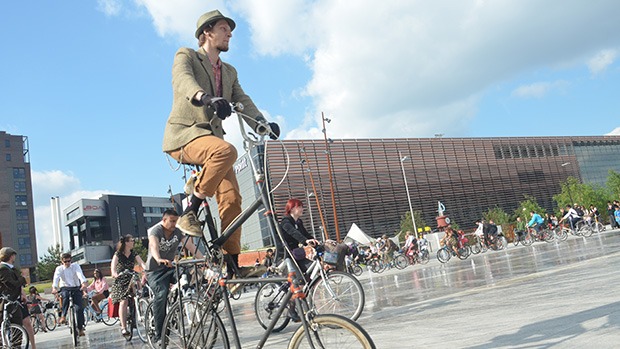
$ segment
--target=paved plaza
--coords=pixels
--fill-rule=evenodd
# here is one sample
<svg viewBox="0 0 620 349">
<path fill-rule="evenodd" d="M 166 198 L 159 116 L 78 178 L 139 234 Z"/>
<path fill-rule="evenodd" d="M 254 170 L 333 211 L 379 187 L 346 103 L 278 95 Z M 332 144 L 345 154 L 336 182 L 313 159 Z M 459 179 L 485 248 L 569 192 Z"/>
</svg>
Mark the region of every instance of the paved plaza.
<svg viewBox="0 0 620 349">
<path fill-rule="evenodd" d="M 584 238 L 571 236 L 568 241 L 556 243 L 537 243 L 528 247 L 510 245 L 506 251 L 488 252 L 463 260 L 453 259 L 443 266 L 434 257 L 429 264 L 412 266 L 402 270 L 389 270 L 381 274 L 372 274 L 366 271 L 360 278 L 366 293 L 366 308 L 358 321 L 370 334 L 379 348 L 620 348 L 620 295 L 617 290 L 620 282 L 620 231 L 615 230 Z M 119 326 L 109 327 L 102 324 L 88 325 L 86 338 L 81 340 L 80 348 L 149 348 L 136 337 L 128 343 L 120 335 Z M 233 305 L 240 327 L 243 348 L 255 348 L 262 329 L 255 319 L 252 305 L 253 293 L 246 293 Z M 44 334 L 37 334 L 38 349 L 71 348 L 67 328 Z M 290 325 L 281 333 L 273 334 L 265 348 L 285 348 L 295 326 Z"/>
</svg>

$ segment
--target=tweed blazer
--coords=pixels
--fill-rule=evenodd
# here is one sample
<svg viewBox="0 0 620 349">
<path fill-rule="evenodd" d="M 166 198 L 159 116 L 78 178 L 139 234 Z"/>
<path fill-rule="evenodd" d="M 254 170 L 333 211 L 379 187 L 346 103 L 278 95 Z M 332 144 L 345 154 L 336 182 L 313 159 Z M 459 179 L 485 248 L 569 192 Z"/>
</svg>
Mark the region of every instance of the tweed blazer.
<svg viewBox="0 0 620 349">
<path fill-rule="evenodd" d="M 181 48 L 176 52 L 172 70 L 173 101 L 172 108 L 165 128 L 162 147 L 164 152 L 177 150 L 196 138 L 207 135 L 212 135 L 222 138 L 225 133 L 222 127 L 222 120 L 215 116 L 211 108 L 197 105 L 193 98 L 199 90 L 211 95 L 215 96 L 215 77 L 211 63 L 205 52 L 201 47 L 198 51 L 188 48 Z M 222 82 L 222 97 L 231 103 L 239 102 L 244 105 L 244 113 L 252 117 L 262 116 L 258 109 L 249 97 L 245 93 L 239 83 L 236 70 L 232 65 L 222 62 L 221 68 Z M 253 130 L 257 127 L 255 122 L 245 120 Z"/>
</svg>

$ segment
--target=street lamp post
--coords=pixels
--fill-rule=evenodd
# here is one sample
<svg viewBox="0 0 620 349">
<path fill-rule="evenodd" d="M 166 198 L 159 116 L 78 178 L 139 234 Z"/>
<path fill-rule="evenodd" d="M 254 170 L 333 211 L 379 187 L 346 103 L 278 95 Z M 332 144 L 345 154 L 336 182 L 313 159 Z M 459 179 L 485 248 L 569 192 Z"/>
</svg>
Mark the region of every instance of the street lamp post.
<svg viewBox="0 0 620 349">
<path fill-rule="evenodd" d="M 398 151 L 400 163 L 404 180 L 407 195 L 411 218 L 413 224 L 415 237 L 416 235 L 417 237 L 417 228 L 416 226 L 414 214 L 411 201 L 410 194 L 408 187 L 407 180 L 404 168 L 403 162 L 409 158 L 410 157 L 406 156 L 403 157 L 400 151 Z"/>
<path fill-rule="evenodd" d="M 313 237 L 316 241 L 316 235 L 312 212 L 310 196 L 311 198 L 314 194 L 313 192 L 309 191 L 306 192 L 306 193 L 308 205 L 308 209 L 310 216 L 310 220 L 312 228 L 313 236 Z"/>
<path fill-rule="evenodd" d="M 574 203 L 574 201 L 573 201 L 570 189 L 570 183 L 567 177 L 567 189 L 570 201 L 571 208 Z M 560 165 L 561 167 L 565 167 L 571 164 L 570 162 L 567 162 Z"/>
</svg>

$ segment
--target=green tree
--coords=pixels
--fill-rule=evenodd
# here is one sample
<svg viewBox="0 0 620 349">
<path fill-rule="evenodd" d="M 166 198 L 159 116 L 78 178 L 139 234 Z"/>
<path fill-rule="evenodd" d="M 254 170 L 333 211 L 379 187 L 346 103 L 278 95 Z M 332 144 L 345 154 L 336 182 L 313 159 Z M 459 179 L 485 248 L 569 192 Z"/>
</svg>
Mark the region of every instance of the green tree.
<svg viewBox="0 0 620 349">
<path fill-rule="evenodd" d="M 608 175 L 607 183 L 606 183 L 610 193 L 613 199 L 620 199 L 620 173 L 616 172 L 612 170 L 609 170 Z M 599 207 L 600 210 L 603 207 Z"/>
<path fill-rule="evenodd" d="M 531 219 L 530 212 L 533 211 L 544 217 L 545 213 L 547 213 L 545 209 L 539 205 L 536 199 L 532 196 L 528 195 L 524 195 L 525 199 L 526 200 L 522 201 L 514 212 L 514 218 L 521 217 L 526 223 Z"/>
<path fill-rule="evenodd" d="M 413 224 L 410 211 L 407 211 L 401 219 L 400 226 L 401 232 L 411 231 L 412 232 L 414 231 Z M 423 231 L 426 224 L 422 217 L 422 211 L 414 211 L 414 217 L 417 229 Z"/>
<path fill-rule="evenodd" d="M 134 247 L 133 250 L 141 257 L 144 262 L 146 262 L 148 253 L 148 251 L 147 247 L 143 245 L 142 239 L 136 239 L 134 243 Z M 148 244 L 148 239 L 147 242 Z"/>
<path fill-rule="evenodd" d="M 561 183 L 562 190 L 559 194 L 552 196 L 560 208 L 577 203 L 588 208 L 590 204 L 596 206 L 599 210 L 603 210 L 606 206 L 607 201 L 611 200 L 609 189 L 598 185 L 594 185 L 586 183 L 580 183 L 575 177 L 568 177 L 567 180 Z M 615 180 L 615 177 L 612 178 L 612 184 Z"/>
<path fill-rule="evenodd" d="M 496 207 L 488 209 L 487 211 L 483 213 L 483 216 L 486 221 L 493 220 L 496 225 L 500 225 L 510 223 L 510 215 L 507 213 L 501 208 L 496 206 Z"/>
<path fill-rule="evenodd" d="M 60 245 L 58 243 L 57 245 L 48 247 L 47 251 L 44 256 L 40 257 L 40 260 L 37 264 L 36 269 L 36 273 L 40 281 L 51 280 L 53 276 L 55 269 L 60 263 L 61 256 L 63 252 Z"/>
</svg>

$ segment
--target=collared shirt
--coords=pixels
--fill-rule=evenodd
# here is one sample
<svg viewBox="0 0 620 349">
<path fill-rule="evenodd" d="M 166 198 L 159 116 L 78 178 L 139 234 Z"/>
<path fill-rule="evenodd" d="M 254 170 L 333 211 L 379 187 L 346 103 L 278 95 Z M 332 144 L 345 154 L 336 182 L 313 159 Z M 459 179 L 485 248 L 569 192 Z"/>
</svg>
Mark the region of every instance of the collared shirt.
<svg viewBox="0 0 620 349">
<path fill-rule="evenodd" d="M 55 271 L 52 284 L 54 288 L 58 288 L 59 282 L 61 279 L 63 282 L 65 287 L 79 287 L 83 283 L 88 282 L 84 275 L 80 266 L 76 263 L 71 263 L 69 267 L 65 267 L 64 264 L 57 267 Z"/>
<path fill-rule="evenodd" d="M 212 61 L 211 63 L 215 77 L 215 96 L 218 97 L 222 97 L 222 82 L 221 69 L 222 63 L 219 57 L 215 65 Z"/>
<path fill-rule="evenodd" d="M 0 264 L 2 264 L 7 265 L 10 269 L 14 269 L 14 265 L 10 264 L 6 262 L 0 262 Z"/>
<path fill-rule="evenodd" d="M 106 282 L 105 278 L 103 278 L 98 280 L 94 280 L 92 284 L 88 286 L 87 291 L 91 291 L 95 290 L 97 293 L 101 293 L 104 291 L 109 289 L 108 283 Z"/>
</svg>

